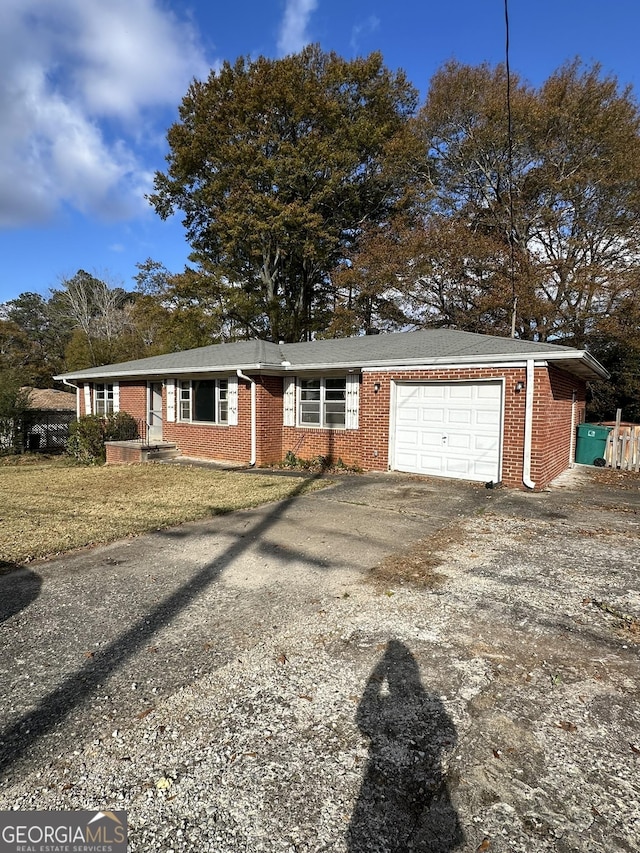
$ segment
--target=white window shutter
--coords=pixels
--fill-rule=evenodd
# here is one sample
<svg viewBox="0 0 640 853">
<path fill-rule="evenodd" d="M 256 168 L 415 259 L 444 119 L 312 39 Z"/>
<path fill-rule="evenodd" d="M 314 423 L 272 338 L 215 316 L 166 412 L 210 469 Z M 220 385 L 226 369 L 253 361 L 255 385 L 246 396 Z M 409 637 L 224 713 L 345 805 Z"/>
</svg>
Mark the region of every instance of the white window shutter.
<svg viewBox="0 0 640 853">
<path fill-rule="evenodd" d="M 229 376 L 227 385 L 228 407 L 228 426 L 237 426 L 238 422 L 238 376 Z"/>
<path fill-rule="evenodd" d="M 92 413 L 91 397 L 92 389 L 90 383 L 84 383 L 84 411 L 85 415 L 91 415 Z"/>
<path fill-rule="evenodd" d="M 167 379 L 165 384 L 166 390 L 166 415 L 167 421 L 173 423 L 176 419 L 176 380 L 172 378 Z"/>
<path fill-rule="evenodd" d="M 284 390 L 283 397 L 283 426 L 296 426 L 296 381 L 295 377 L 283 377 Z"/>
<path fill-rule="evenodd" d="M 358 374 L 348 374 L 346 378 L 346 408 L 345 425 L 347 429 L 358 429 L 359 421 L 359 398 L 360 378 Z"/>
<path fill-rule="evenodd" d="M 120 395 L 119 382 L 113 382 L 113 412 L 116 413 L 120 411 Z"/>
</svg>

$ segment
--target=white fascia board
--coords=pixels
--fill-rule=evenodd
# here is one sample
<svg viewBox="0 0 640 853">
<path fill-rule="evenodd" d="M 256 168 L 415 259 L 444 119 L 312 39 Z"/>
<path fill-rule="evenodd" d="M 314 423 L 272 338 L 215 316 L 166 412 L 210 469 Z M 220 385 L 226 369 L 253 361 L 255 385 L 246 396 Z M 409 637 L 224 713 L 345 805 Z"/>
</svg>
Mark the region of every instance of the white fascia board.
<svg viewBox="0 0 640 853">
<path fill-rule="evenodd" d="M 595 358 L 591 353 L 585 350 L 580 350 L 575 352 L 563 353 L 553 353 L 546 356 L 548 361 L 578 360 L 583 362 L 584 366 L 596 374 L 603 379 L 610 379 L 610 373 Z"/>
<path fill-rule="evenodd" d="M 401 371 L 409 368 L 414 370 L 449 369 L 458 369 L 462 368 L 471 369 L 481 369 L 488 366 L 495 368 L 505 369 L 510 368 L 523 368 L 527 362 L 519 361 L 497 361 L 489 363 L 488 360 L 463 362 L 459 361 L 453 361 L 449 360 L 438 360 L 422 361 L 409 364 L 405 362 L 391 366 L 371 367 L 363 368 L 362 373 L 381 373 Z"/>
<path fill-rule="evenodd" d="M 511 366 L 524 366 L 527 360 L 533 358 L 537 361 L 546 359 L 548 355 L 545 351 L 538 354 L 524 354 L 515 356 L 511 354 L 500 354 L 460 356 L 432 357 L 428 358 L 420 357 L 409 359 L 378 360 L 366 362 L 316 363 L 293 366 L 286 370 L 292 372 L 331 370 L 361 370 L 361 372 L 373 372 L 383 370 L 400 370 L 408 368 L 449 367 L 461 366 L 468 367 L 482 367 L 488 364 L 500 366 L 507 364 Z"/>
<path fill-rule="evenodd" d="M 54 380 L 77 379 L 89 381 L 110 378 L 128 379 L 143 378 L 157 378 L 182 375 L 193 376 L 216 373 L 236 373 L 237 369 L 244 371 L 261 371 L 265 369 L 276 369 L 280 372 L 284 369 L 279 366 L 259 363 L 253 364 L 240 364 L 235 363 L 228 365 L 215 365 L 199 367 L 167 367 L 151 369 L 142 369 L 122 371 L 113 370 L 107 371 L 87 373 L 80 371 L 54 376 Z"/>
<path fill-rule="evenodd" d="M 523 354 L 516 357 L 503 355 L 469 356 L 424 359 L 389 363 L 381 362 L 373 366 L 362 366 L 362 372 L 386 372 L 392 370 L 400 370 L 408 368 L 423 369 L 437 368 L 442 369 L 495 367 L 500 368 L 510 368 L 525 367 L 528 360 L 533 360 L 537 367 L 547 366 L 549 362 L 558 361 L 571 361 L 581 363 L 585 370 L 605 379 L 609 378 L 609 374 L 589 352 L 581 350 L 569 350 L 565 352 L 543 351 L 535 354 Z"/>
</svg>

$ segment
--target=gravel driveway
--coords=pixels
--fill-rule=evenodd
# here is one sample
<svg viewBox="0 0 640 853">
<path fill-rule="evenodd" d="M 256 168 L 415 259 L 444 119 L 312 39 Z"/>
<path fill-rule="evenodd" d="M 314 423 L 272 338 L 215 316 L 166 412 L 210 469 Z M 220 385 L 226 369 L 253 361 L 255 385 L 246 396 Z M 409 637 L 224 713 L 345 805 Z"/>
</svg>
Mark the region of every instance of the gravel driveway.
<svg viewBox="0 0 640 853">
<path fill-rule="evenodd" d="M 639 851 L 640 842 L 640 708 L 638 697 L 640 479 L 577 467 L 544 493 L 532 494 L 398 475 L 346 477 L 325 490 L 280 503 L 102 547 L 0 576 L 0 649 L 0 809 L 126 809 L 131 851 L 336 851 L 354 853 L 469 851 Z M 371 570 L 397 552 L 437 567 L 412 581 Z"/>
</svg>

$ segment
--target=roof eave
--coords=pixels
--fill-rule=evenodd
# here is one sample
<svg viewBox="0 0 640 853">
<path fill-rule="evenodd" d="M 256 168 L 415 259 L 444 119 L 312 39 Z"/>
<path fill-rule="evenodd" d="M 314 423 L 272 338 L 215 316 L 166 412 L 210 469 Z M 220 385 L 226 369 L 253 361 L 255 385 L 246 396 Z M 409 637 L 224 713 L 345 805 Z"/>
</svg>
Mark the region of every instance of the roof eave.
<svg viewBox="0 0 640 853">
<path fill-rule="evenodd" d="M 90 369 L 94 372 L 78 371 L 58 375 L 52 378 L 59 381 L 68 380 L 119 379 L 150 377 L 156 378 L 160 377 L 216 373 L 236 373 L 237 370 L 246 371 L 276 370 L 281 371 L 286 369 L 277 364 L 259 363 L 236 363 L 225 365 L 217 365 L 181 367 L 165 367 L 149 369 L 123 370 L 101 370 L 97 368 Z"/>
<path fill-rule="evenodd" d="M 546 361 L 565 362 L 569 362 L 571 367 L 567 364 L 564 365 L 566 369 L 571 369 L 581 377 L 588 380 L 601 379 L 607 380 L 610 379 L 610 374 L 591 353 L 586 350 L 578 350 L 572 351 L 570 350 L 566 353 L 553 353 L 545 355 Z"/>
</svg>

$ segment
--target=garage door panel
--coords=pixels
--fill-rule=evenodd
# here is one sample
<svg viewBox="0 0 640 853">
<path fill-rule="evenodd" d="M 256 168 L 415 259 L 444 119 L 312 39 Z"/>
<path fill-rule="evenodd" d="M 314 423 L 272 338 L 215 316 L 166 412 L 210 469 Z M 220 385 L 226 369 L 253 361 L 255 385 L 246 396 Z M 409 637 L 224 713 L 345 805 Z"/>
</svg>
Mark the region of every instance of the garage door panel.
<svg viewBox="0 0 640 853">
<path fill-rule="evenodd" d="M 449 383 L 445 382 L 417 384 L 396 384 L 395 438 L 393 452 L 393 466 L 396 470 L 481 481 L 498 481 L 500 469 L 502 411 L 502 383 L 498 381 Z"/>
<path fill-rule="evenodd" d="M 470 465 L 468 461 L 464 459 L 457 459 L 454 458 L 446 460 L 445 472 L 448 476 L 455 477 L 466 478 L 470 473 Z"/>
<path fill-rule="evenodd" d="M 500 412 L 494 411 L 483 411 L 477 411 L 475 421 L 476 425 L 480 427 L 487 426 L 491 427 L 500 425 L 501 417 Z"/>
<path fill-rule="evenodd" d="M 467 433 L 462 433 L 458 434 L 454 433 L 447 436 L 447 444 L 449 451 L 454 452 L 452 451 L 460 450 L 467 451 L 471 449 L 473 438 Z"/>
<path fill-rule="evenodd" d="M 493 463 L 479 461 L 474 464 L 474 479 L 487 482 L 491 480 L 495 482 L 495 467 Z"/>
<path fill-rule="evenodd" d="M 420 433 L 418 440 L 420 447 L 431 450 L 435 450 L 439 452 L 442 445 L 442 435 L 441 431 L 437 431 L 425 430 Z"/>
<path fill-rule="evenodd" d="M 469 401 L 473 399 L 473 386 L 461 384 L 459 385 L 449 385 L 448 399 L 453 402 L 453 401 L 464 400 Z"/>
<path fill-rule="evenodd" d="M 418 423 L 420 418 L 421 413 L 421 409 L 417 407 L 411 406 L 406 406 L 403 411 L 403 423 Z"/>
<path fill-rule="evenodd" d="M 475 436 L 474 441 L 474 449 L 478 452 L 493 452 L 497 451 L 499 447 L 499 443 L 497 439 L 489 436 Z"/>
<path fill-rule="evenodd" d="M 487 382 L 485 383 L 480 383 L 474 386 L 476 389 L 476 397 L 480 400 L 489 400 L 500 401 L 502 396 L 502 383 L 497 383 Z"/>
<path fill-rule="evenodd" d="M 421 463 L 418 457 L 418 452 L 398 452 L 398 457 L 396 463 L 399 471 L 415 471 L 420 467 Z"/>
<path fill-rule="evenodd" d="M 449 423 L 456 424 L 471 425 L 473 418 L 473 413 L 468 409 L 464 409 L 458 410 L 454 409 L 449 411 Z"/>
<path fill-rule="evenodd" d="M 422 408 L 421 407 L 419 419 L 422 425 L 427 428 L 435 424 L 442 424 L 446 423 L 446 414 L 445 408 L 426 406 Z"/>
<path fill-rule="evenodd" d="M 444 460 L 440 454 L 420 454 L 419 463 L 421 469 L 427 469 L 431 470 L 438 475 L 446 476 L 446 470 L 444 466 Z"/>
<path fill-rule="evenodd" d="M 400 448 L 406 448 L 417 447 L 422 438 L 422 434 L 419 430 L 403 428 L 404 429 L 399 430 L 397 436 L 397 442 Z"/>
</svg>

